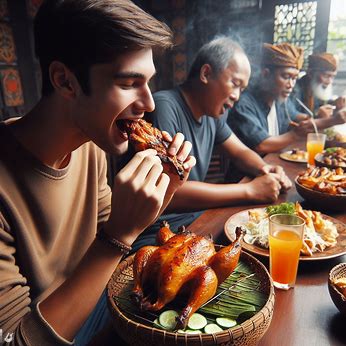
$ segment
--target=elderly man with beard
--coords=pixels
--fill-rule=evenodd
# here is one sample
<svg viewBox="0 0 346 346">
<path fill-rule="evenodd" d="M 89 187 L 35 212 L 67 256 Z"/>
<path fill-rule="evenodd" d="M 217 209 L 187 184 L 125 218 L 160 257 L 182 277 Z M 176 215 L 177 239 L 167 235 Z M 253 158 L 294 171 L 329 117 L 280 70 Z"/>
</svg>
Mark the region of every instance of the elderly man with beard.
<svg viewBox="0 0 346 346">
<path fill-rule="evenodd" d="M 333 54 L 324 52 L 325 53 L 318 53 L 310 55 L 308 59 L 308 67 L 307 74 L 298 80 L 293 95 L 292 93 L 293 98 L 298 98 L 315 114 L 320 118 L 327 118 L 333 115 L 333 111 L 336 107 L 337 111 L 345 106 L 345 97 L 339 97 L 336 101 L 332 102 L 333 91 L 332 84 L 337 73 L 338 63 L 337 59 Z M 300 108 L 298 104 L 298 109 L 304 110 Z M 329 104 L 331 103 L 336 105 Z"/>
</svg>

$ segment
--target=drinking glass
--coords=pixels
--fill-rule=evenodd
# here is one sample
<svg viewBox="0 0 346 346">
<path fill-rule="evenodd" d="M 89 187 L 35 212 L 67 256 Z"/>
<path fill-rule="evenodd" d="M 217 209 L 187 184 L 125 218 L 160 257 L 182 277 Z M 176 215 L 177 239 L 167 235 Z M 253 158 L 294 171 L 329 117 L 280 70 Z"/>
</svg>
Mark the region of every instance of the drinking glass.
<svg viewBox="0 0 346 346">
<path fill-rule="evenodd" d="M 276 214 L 269 217 L 269 238 L 270 260 L 270 273 L 275 287 L 287 290 L 295 286 L 297 272 L 300 253 L 303 238 L 305 221 L 300 216 L 285 214 Z"/>
<path fill-rule="evenodd" d="M 308 162 L 308 166 L 311 165 L 315 165 L 314 159 L 316 155 L 317 154 L 322 152 L 324 148 L 326 137 L 326 135 L 321 133 L 308 133 L 307 135 L 307 139 L 306 146 L 307 144 Z"/>
</svg>

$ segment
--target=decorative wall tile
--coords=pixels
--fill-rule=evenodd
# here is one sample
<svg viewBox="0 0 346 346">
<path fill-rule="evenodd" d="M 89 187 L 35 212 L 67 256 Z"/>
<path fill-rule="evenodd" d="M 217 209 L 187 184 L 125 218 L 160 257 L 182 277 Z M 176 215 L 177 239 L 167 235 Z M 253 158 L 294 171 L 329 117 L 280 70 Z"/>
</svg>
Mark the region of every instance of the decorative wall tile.
<svg viewBox="0 0 346 346">
<path fill-rule="evenodd" d="M 26 0 L 27 2 L 27 9 L 29 17 L 34 18 L 39 8 L 43 1 L 44 0 Z"/>
<path fill-rule="evenodd" d="M 186 55 L 180 52 L 176 54 L 175 53 L 174 60 L 175 64 L 179 65 L 183 65 L 186 64 L 187 60 L 186 62 L 187 58 Z"/>
<path fill-rule="evenodd" d="M 184 0 L 171 0 L 170 3 L 171 3 L 171 7 L 175 9 L 184 9 L 185 7 L 185 5 L 186 1 Z"/>
<path fill-rule="evenodd" d="M 180 16 L 175 18 L 174 19 L 172 22 L 172 27 L 174 31 L 182 32 L 183 33 L 185 29 L 186 23 L 186 21 L 184 17 Z"/>
<path fill-rule="evenodd" d="M 0 70 L 1 83 L 5 105 L 8 107 L 20 106 L 24 104 L 24 100 L 20 78 L 18 70 L 12 68 Z"/>
<path fill-rule="evenodd" d="M 15 45 L 12 30 L 10 26 L 6 23 L 0 23 L 0 62 L 4 63 L 9 64 L 16 62 L 17 58 L 15 50 Z"/>
<path fill-rule="evenodd" d="M 182 84 L 186 79 L 186 71 L 183 69 L 177 68 L 175 65 L 174 72 L 174 80 L 176 85 Z"/>
<path fill-rule="evenodd" d="M 308 56 L 313 53 L 316 26 L 317 10 L 317 1 L 310 1 L 306 2 L 295 2 L 291 4 L 279 5 L 275 5 L 275 12 L 274 33 L 273 42 L 276 43 L 288 42 L 304 48 L 304 67 L 307 68 Z"/>
<path fill-rule="evenodd" d="M 177 15 L 172 21 L 172 27 L 174 34 L 174 39 L 175 47 L 173 55 L 173 64 L 174 84 L 180 84 L 185 81 L 187 73 L 187 68 L 186 45 L 186 32 L 185 34 L 186 26 L 186 18 L 182 15 Z"/>
<path fill-rule="evenodd" d="M 9 16 L 7 0 L 0 0 L 0 19 L 7 19 Z"/>
<path fill-rule="evenodd" d="M 151 8 L 155 10 L 160 10 L 158 11 L 167 10 L 168 8 L 168 2 L 160 0 L 152 0 L 151 3 Z"/>
</svg>

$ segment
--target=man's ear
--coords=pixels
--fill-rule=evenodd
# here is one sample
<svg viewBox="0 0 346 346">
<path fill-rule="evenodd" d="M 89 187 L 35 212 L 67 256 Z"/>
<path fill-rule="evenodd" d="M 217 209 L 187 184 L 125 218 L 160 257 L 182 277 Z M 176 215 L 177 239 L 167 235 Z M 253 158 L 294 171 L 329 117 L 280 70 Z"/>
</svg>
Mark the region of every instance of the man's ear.
<svg viewBox="0 0 346 346">
<path fill-rule="evenodd" d="M 212 68 L 209 64 L 205 64 L 201 67 L 200 72 L 200 79 L 203 84 L 207 84 L 211 76 L 212 72 Z"/>
<path fill-rule="evenodd" d="M 64 97 L 71 99 L 75 97 L 78 92 L 79 88 L 79 84 L 75 76 L 66 65 L 58 61 L 54 61 L 49 65 L 49 70 L 50 80 L 56 92 L 57 92 Z"/>
</svg>

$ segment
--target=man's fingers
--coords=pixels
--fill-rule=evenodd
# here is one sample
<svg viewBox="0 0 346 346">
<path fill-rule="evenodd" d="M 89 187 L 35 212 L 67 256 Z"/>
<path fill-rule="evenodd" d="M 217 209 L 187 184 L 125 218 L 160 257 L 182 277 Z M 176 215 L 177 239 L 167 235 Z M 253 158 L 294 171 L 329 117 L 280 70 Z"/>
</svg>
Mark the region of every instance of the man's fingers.
<svg viewBox="0 0 346 346">
<path fill-rule="evenodd" d="M 157 156 L 146 156 L 142 161 L 137 167 L 137 169 L 133 172 L 132 177 L 132 182 L 134 185 L 135 189 L 140 188 L 143 184 L 145 180 L 152 179 L 152 173 L 150 176 L 150 173 L 154 172 L 156 177 L 158 171 L 162 172 L 163 169 L 161 159 Z"/>
<path fill-rule="evenodd" d="M 196 158 L 193 156 L 189 156 L 186 160 L 183 165 L 184 169 L 187 171 L 191 170 L 196 164 Z"/>
<path fill-rule="evenodd" d="M 174 137 L 168 149 L 168 153 L 171 155 L 176 155 L 178 152 L 184 141 L 185 136 L 181 133 L 177 133 Z"/>
<path fill-rule="evenodd" d="M 328 104 L 325 105 L 321 107 L 323 107 L 328 110 L 333 110 L 337 107 L 336 106 Z"/>
<path fill-rule="evenodd" d="M 166 131 L 162 131 L 163 139 L 168 142 L 172 142 L 172 140 L 173 140 L 171 135 Z"/>
<path fill-rule="evenodd" d="M 154 165 L 150 170 L 147 175 L 146 178 L 146 186 L 147 186 L 149 190 L 153 190 L 155 188 L 159 181 L 163 171 L 163 166 L 161 165 Z"/>
<path fill-rule="evenodd" d="M 169 176 L 167 174 L 163 173 L 162 173 L 159 178 L 158 182 L 157 183 L 157 191 L 160 195 L 164 196 L 166 193 L 170 180 Z"/>
<path fill-rule="evenodd" d="M 184 162 L 190 153 L 192 148 L 192 143 L 188 141 L 185 141 L 181 147 L 177 155 L 177 159 L 183 162 Z"/>
<path fill-rule="evenodd" d="M 156 150 L 152 149 L 149 149 L 138 152 L 134 156 L 122 170 L 121 169 L 119 173 L 123 174 L 128 177 L 132 176 L 133 174 L 144 159 L 148 156 L 156 156 L 157 152 Z"/>
</svg>

